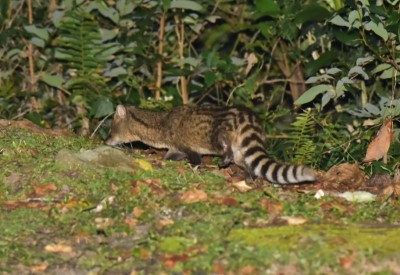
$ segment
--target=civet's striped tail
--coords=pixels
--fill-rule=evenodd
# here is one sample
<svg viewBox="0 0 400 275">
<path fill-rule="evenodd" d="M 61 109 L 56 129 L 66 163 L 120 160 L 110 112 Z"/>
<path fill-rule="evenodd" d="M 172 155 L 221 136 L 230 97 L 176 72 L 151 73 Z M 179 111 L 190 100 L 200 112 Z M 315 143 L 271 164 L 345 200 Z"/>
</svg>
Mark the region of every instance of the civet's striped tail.
<svg viewBox="0 0 400 275">
<path fill-rule="evenodd" d="M 247 145 L 247 149 L 244 153 L 244 158 L 243 160 L 246 168 L 251 171 L 254 175 L 258 177 L 263 178 L 273 183 L 286 184 L 306 182 L 315 181 L 316 179 L 314 170 L 306 166 L 302 165 L 293 165 L 283 164 L 275 161 L 269 158 L 268 157 L 264 148 L 260 142 L 255 139 Z"/>
</svg>

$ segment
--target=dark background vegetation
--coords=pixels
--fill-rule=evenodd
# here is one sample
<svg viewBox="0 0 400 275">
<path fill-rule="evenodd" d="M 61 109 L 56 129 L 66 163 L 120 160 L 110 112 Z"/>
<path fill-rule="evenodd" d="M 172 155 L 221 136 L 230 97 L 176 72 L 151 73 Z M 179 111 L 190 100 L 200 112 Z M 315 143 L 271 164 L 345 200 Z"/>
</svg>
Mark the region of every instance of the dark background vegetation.
<svg viewBox="0 0 400 275">
<path fill-rule="evenodd" d="M 264 121 L 268 140 L 267 146 L 272 155 L 293 162 L 299 161 L 324 169 L 341 162 L 362 162 L 368 144 L 386 119 L 394 119 L 394 138 L 386 165 L 378 161 L 368 168 L 368 172 L 395 170 L 399 166 L 400 144 L 398 139 L 400 107 L 398 82 L 400 50 L 400 25 L 399 2 L 395 0 L 369 1 L 327 0 L 323 1 L 225 0 L 174 1 L 122 0 L 97 1 L 67 0 L 4 0 L 0 6 L 0 117 L 10 119 L 26 118 L 44 127 L 70 128 L 85 135 L 92 133 L 100 121 L 112 112 L 117 104 L 133 104 L 152 109 L 168 109 L 183 104 L 245 105 L 257 112 Z M 100 137 L 106 137 L 110 121 L 108 118 L 98 132 Z"/>
</svg>

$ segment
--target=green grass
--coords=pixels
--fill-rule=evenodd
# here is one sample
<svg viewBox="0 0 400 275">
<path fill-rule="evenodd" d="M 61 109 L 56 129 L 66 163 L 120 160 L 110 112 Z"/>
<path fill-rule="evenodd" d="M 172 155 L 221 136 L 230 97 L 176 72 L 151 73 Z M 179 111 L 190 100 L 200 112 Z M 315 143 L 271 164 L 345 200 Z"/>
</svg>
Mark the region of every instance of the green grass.
<svg viewBox="0 0 400 275">
<path fill-rule="evenodd" d="M 40 266 L 48 273 L 64 272 L 127 273 L 134 270 L 144 274 L 152 273 L 197 272 L 211 273 L 223 270 L 238 273 L 244 268 L 252 267 L 254 272 L 267 273 L 276 273 L 285 268 L 291 268 L 303 274 L 356 272 L 366 273 L 372 264 L 378 274 L 389 274 L 400 265 L 393 264 L 400 256 L 399 241 L 400 205 L 399 201 L 379 200 L 368 203 L 351 203 L 332 197 L 316 200 L 312 194 L 302 194 L 267 185 L 242 194 L 234 189 L 216 168 L 203 168 L 195 171 L 183 162 L 160 162 L 159 157 L 140 156 L 152 163 L 153 171 L 136 169 L 134 173 L 117 171 L 107 168 L 80 167 L 69 169 L 55 162 L 59 150 L 66 149 L 76 152 L 93 149 L 101 145 L 100 141 L 92 141 L 79 137 L 52 138 L 20 129 L 7 128 L 1 131 L 0 148 L 5 150 L 0 156 L 0 233 L 0 270 L 9 273 L 21 272 L 30 273 Z M 206 200 L 190 204 L 182 202 L 181 197 L 187 190 L 203 190 L 208 196 Z M 274 219 L 267 212 L 261 201 L 266 200 L 281 206 L 281 210 Z M 294 226 L 285 224 L 280 220 L 281 216 L 300 217 L 306 220 L 307 224 Z M 340 261 L 353 253 L 355 256 L 349 267 L 344 268 Z M 101 212 L 93 211 L 102 200 L 114 197 L 113 203 L 104 203 Z M 54 186 L 55 190 L 39 191 L 46 186 Z M 138 156 L 126 149 L 126 155 Z M 58 245 L 59 251 L 50 250 Z"/>
</svg>

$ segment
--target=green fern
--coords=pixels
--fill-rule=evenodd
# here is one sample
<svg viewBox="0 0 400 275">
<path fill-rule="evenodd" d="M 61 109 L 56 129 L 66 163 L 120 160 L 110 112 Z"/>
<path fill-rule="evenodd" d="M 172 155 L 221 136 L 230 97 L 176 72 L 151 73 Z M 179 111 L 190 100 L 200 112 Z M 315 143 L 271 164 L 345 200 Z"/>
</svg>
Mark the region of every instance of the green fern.
<svg viewBox="0 0 400 275">
<path fill-rule="evenodd" d="M 304 113 L 298 115 L 295 122 L 291 124 L 292 128 L 290 135 L 290 139 L 292 144 L 292 149 L 294 153 L 293 162 L 298 163 L 311 164 L 315 160 L 316 146 L 313 139 L 316 123 L 313 117 L 311 109 L 307 109 Z"/>
<path fill-rule="evenodd" d="M 69 69 L 71 77 L 69 81 L 65 83 L 65 87 L 71 90 L 104 91 L 107 87 L 101 75 L 110 56 L 116 48 L 114 43 L 103 43 L 99 31 L 99 24 L 91 14 L 80 8 L 76 8 L 67 12 L 64 17 L 59 26 L 59 35 L 56 41 L 57 47 L 55 53 L 55 58 L 64 62 L 65 69 Z"/>
</svg>

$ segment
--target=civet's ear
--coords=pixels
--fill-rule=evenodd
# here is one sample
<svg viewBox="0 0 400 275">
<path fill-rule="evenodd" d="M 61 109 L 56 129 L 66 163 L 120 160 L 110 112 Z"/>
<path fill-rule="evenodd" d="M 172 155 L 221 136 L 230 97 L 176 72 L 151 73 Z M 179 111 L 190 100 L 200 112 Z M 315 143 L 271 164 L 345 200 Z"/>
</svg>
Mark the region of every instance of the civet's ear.
<svg viewBox="0 0 400 275">
<path fill-rule="evenodd" d="M 127 112 L 125 107 L 122 105 L 118 105 L 116 109 L 116 113 L 119 118 L 124 119 L 126 116 L 126 112 Z"/>
</svg>

